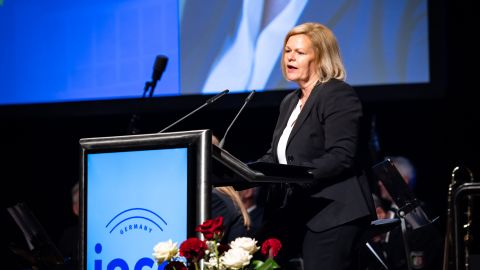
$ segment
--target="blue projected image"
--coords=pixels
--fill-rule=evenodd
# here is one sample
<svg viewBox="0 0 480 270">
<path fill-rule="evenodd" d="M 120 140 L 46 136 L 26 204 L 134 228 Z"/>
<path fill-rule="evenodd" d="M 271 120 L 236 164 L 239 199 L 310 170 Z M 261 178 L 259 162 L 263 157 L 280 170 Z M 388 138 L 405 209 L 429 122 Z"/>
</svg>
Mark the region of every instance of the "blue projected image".
<svg viewBox="0 0 480 270">
<path fill-rule="evenodd" d="M 279 65 L 284 35 L 295 25 L 310 21 L 320 22 L 332 29 L 338 40 L 347 71 L 347 82 L 355 86 L 431 83 L 429 51 L 428 1 L 364 0 L 315 1 L 311 0 L 267 1 L 248 0 L 238 1 L 210 0 L 206 5 L 204 1 L 186 0 L 155 0 L 57 1 L 49 0 L 43 1 L 25 0 L 21 1 L 4 1 L 0 9 L 0 105 L 26 104 L 140 98 L 146 81 L 151 81 L 155 56 L 162 55 L 168 56 L 168 64 L 153 94 L 154 97 L 217 93 L 226 89 L 235 92 L 293 89 L 295 85 L 284 80 Z"/>
<path fill-rule="evenodd" d="M 0 104 L 22 104 L 129 98 L 137 98 L 142 95 L 144 83 L 150 80 L 156 55 L 166 55 L 169 59 L 167 68 L 156 88 L 163 95 L 179 95 L 178 52 L 178 8 L 176 0 L 157 1 L 153 0 L 66 1 L 41 1 L 27 0 L 25 1 L 5 1 L 0 10 Z"/>
<path fill-rule="evenodd" d="M 429 66 L 427 1 L 375 1 L 371 0 L 353 1 L 317 1 L 309 0 L 273 1 L 257 1 L 253 0 L 235 1 L 213 0 L 211 4 L 220 8 L 214 10 L 198 1 L 187 0 L 182 9 L 181 24 L 181 74 L 189 74 L 188 78 L 181 75 L 182 93 L 192 93 L 200 90 L 204 93 L 213 93 L 223 89 L 230 89 L 230 91 L 293 89 L 295 85 L 284 80 L 280 71 L 280 58 L 286 33 L 294 26 L 306 22 L 315 21 L 326 25 L 332 29 L 338 40 L 347 71 L 347 81 L 354 86 L 369 85 L 413 83 L 428 83 L 430 79 Z M 195 14 L 202 14 L 209 20 L 199 20 Z"/>
<path fill-rule="evenodd" d="M 140 269 L 139 265 L 152 267 L 155 263 L 152 257 L 147 256 L 153 252 L 155 244 L 166 239 L 180 243 L 187 238 L 187 187 L 188 183 L 187 172 L 187 148 L 182 148 L 169 149 L 87 154 L 88 163 L 86 189 L 86 261 L 87 269 L 94 269 L 95 261 L 102 261 L 105 266 L 109 263 L 108 269 L 128 265 L 128 269 Z"/>
</svg>

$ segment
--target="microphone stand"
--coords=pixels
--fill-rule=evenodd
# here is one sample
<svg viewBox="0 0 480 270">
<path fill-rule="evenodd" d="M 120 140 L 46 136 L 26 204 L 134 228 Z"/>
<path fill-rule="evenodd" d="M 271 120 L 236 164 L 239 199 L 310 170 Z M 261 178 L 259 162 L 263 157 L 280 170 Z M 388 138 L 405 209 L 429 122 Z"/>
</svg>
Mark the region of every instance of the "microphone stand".
<svg viewBox="0 0 480 270">
<path fill-rule="evenodd" d="M 210 103 L 204 103 L 199 107 L 189 113 L 176 121 L 163 129 L 157 133 L 162 133 L 183 120 L 193 114 L 197 111 L 204 107 L 208 105 Z"/>
<path fill-rule="evenodd" d="M 252 91 L 247 97 L 244 102 L 244 103 L 232 121 L 228 127 L 223 137 L 219 143 L 219 148 L 223 148 L 224 142 L 225 144 L 225 139 L 230 129 L 233 125 L 245 107 L 251 99 L 255 93 L 255 90 L 252 90 Z"/>
<path fill-rule="evenodd" d="M 214 102 L 218 99 L 222 97 L 228 93 L 230 91 L 227 89 L 223 91 L 209 99 L 203 104 L 197 108 L 181 118 L 176 121 L 160 131 L 157 133 L 162 133 L 183 120 L 193 114 L 197 111 L 210 104 Z"/>
<path fill-rule="evenodd" d="M 138 134 L 140 130 L 136 128 L 136 123 L 139 119 L 140 118 L 138 114 L 137 113 L 139 108 L 140 103 L 137 103 L 135 112 L 134 113 L 131 117 L 129 123 L 129 125 L 127 131 L 128 134 Z M 144 90 L 140 102 L 143 102 L 146 98 L 147 94 L 150 89 L 150 93 L 148 97 L 151 98 L 153 94 L 153 87 L 152 89 L 153 82 L 149 81 L 145 82 Z"/>
<path fill-rule="evenodd" d="M 168 62 L 168 58 L 163 55 L 158 55 L 155 60 L 153 69 L 152 80 L 145 83 L 143 94 L 141 100 L 144 101 L 147 93 L 150 88 L 149 98 L 153 97 L 153 92 L 155 88 L 156 84 L 160 79 L 165 69 Z M 137 103 L 135 111 L 130 120 L 129 125 L 127 132 L 129 134 L 136 134 L 140 132 L 135 126 L 136 122 L 139 117 L 137 113 L 139 110 L 139 103 Z"/>
</svg>

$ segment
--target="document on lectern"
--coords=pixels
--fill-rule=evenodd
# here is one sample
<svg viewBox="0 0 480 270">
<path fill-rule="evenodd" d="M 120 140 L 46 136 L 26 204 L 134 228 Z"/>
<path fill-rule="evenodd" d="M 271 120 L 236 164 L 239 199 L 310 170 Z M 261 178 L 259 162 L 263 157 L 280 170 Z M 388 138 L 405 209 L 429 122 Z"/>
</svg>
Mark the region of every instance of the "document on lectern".
<svg viewBox="0 0 480 270">
<path fill-rule="evenodd" d="M 246 164 L 250 169 L 258 171 L 265 175 L 277 177 L 288 177 L 304 179 L 310 180 L 314 176 L 310 172 L 313 168 L 309 167 L 293 165 L 289 165 L 274 163 L 264 162 L 255 162 L 251 162 Z"/>
<path fill-rule="evenodd" d="M 245 163 L 241 161 L 227 151 L 212 144 L 213 170 L 213 176 L 212 183 L 216 186 L 220 186 L 231 185 L 238 189 L 241 189 L 256 186 L 266 183 L 286 183 L 290 182 L 303 183 L 313 182 L 313 175 L 310 171 L 314 168 L 308 167 L 273 163 L 261 162 L 255 162 Z"/>
</svg>

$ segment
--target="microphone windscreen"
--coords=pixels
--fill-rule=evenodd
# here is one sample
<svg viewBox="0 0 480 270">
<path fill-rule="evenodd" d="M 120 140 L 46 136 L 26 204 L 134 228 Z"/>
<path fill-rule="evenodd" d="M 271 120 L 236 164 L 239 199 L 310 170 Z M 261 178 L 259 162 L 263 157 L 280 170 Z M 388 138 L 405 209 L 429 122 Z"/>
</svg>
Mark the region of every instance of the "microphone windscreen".
<svg viewBox="0 0 480 270">
<path fill-rule="evenodd" d="M 230 90 L 226 89 L 224 90 L 218 94 L 214 96 L 205 102 L 208 104 L 215 102 L 215 101 L 221 97 L 222 97 L 228 93 L 229 91 Z"/>
<path fill-rule="evenodd" d="M 163 55 L 158 55 L 155 60 L 152 76 L 152 81 L 155 82 L 159 80 L 166 67 L 168 61 L 168 57 L 167 57 Z"/>
<path fill-rule="evenodd" d="M 253 89 L 247 97 L 246 96 L 245 102 L 249 102 L 252 98 L 256 91 L 254 90 Z"/>
</svg>

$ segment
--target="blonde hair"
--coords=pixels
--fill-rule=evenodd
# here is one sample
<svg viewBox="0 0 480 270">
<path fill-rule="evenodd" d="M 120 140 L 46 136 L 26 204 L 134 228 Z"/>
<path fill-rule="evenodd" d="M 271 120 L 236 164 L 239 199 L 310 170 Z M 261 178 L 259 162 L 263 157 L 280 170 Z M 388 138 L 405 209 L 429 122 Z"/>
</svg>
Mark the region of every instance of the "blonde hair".
<svg viewBox="0 0 480 270">
<path fill-rule="evenodd" d="M 239 193 L 231 186 L 224 186 L 220 187 L 215 187 L 215 189 L 231 198 L 235 206 L 238 207 L 242 214 L 244 225 L 247 229 L 250 229 L 251 222 L 249 214 L 246 208 L 241 200 Z"/>
<path fill-rule="evenodd" d="M 344 81 L 346 77 L 346 72 L 341 58 L 339 46 L 335 36 L 331 30 L 322 24 L 309 22 L 296 26 L 288 32 L 284 40 L 284 49 L 288 40 L 292 36 L 301 34 L 305 35 L 311 40 L 316 59 L 315 59 L 318 69 L 319 79 L 321 83 L 326 82 L 333 78 Z M 281 63 L 281 67 L 284 78 L 286 78 L 286 73 L 284 59 L 285 49 L 282 53 Z"/>
</svg>

